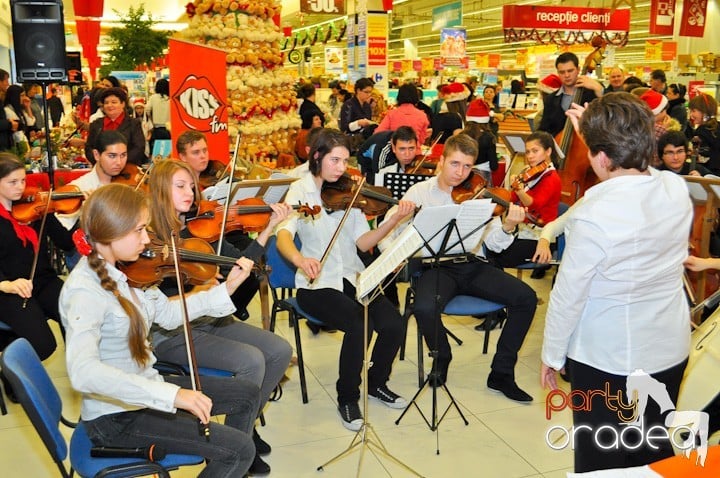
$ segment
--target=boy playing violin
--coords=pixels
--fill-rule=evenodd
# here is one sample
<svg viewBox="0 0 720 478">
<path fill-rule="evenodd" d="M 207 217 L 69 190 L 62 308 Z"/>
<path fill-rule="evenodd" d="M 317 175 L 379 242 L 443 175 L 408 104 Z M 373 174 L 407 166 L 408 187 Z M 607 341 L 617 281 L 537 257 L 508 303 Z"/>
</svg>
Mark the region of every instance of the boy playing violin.
<svg viewBox="0 0 720 478">
<path fill-rule="evenodd" d="M 536 293 L 528 285 L 485 261 L 482 257 L 471 255 L 465 263 L 442 262 L 435 268 L 425 267 L 417 281 L 414 314 L 429 349 L 437 352 L 431 381 L 436 387 L 445 383 L 452 354 L 446 333 L 436 334 L 436 330 L 443 330 L 440 313 L 451 299 L 458 295 L 471 295 L 507 305 L 507 325 L 502 330 L 487 382 L 489 389 L 502 393 L 511 400 L 523 403 L 532 402 L 532 397 L 517 386 L 514 375 L 514 369 L 518 354 L 533 318 L 537 303 Z M 414 185 L 408 190 L 403 199 L 423 207 L 453 204 L 452 190 L 466 180 L 471 172 L 477 156 L 477 144 L 472 138 L 464 134 L 457 134 L 446 141 L 442 157 L 438 164 L 439 175 Z M 524 221 L 526 211 L 521 207 L 511 203 L 504 220 L 494 217 L 486 227 L 484 242 L 488 249 L 498 251 L 505 249 L 513 242 L 517 226 Z M 395 219 L 396 208 L 392 208 L 386 216 L 386 221 Z"/>
</svg>

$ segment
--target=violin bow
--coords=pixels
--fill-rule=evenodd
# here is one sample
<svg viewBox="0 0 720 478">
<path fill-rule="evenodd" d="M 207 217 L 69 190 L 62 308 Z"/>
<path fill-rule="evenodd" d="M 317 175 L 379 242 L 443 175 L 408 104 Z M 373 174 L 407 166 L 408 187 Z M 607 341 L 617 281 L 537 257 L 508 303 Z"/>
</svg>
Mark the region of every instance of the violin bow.
<svg viewBox="0 0 720 478">
<path fill-rule="evenodd" d="M 419 168 L 424 164 L 425 160 L 432 151 L 433 149 L 438 143 L 442 137 L 442 133 L 439 133 L 436 137 L 431 144 L 429 148 L 418 163 L 416 165 L 410 172 L 409 174 L 413 174 L 416 173 Z"/>
<path fill-rule="evenodd" d="M 143 174 L 140 179 L 133 190 L 138 191 L 140 187 L 144 182 L 149 174 L 152 168 L 154 167 L 155 163 L 154 161 L 151 161 L 149 166 L 148 167 L 143 173 Z"/>
<path fill-rule="evenodd" d="M 220 234 L 217 246 L 217 255 L 221 254 L 222 243 L 224 239 L 225 228 L 229 207 L 232 197 L 232 183 L 233 183 L 235 167 L 237 160 L 241 134 L 238 130 L 233 156 L 230 165 L 228 188 L 228 193 L 223 210 L 223 218 L 221 223 Z"/>
<path fill-rule="evenodd" d="M 320 273 L 328 257 L 331 250 L 338 238 L 341 230 L 349 216 L 349 214 L 359 195 L 365 183 L 366 179 L 363 175 L 360 181 L 352 198 L 348 205 L 340 222 L 333 235 L 320 260 Z M 315 279 L 311 278 L 308 283 L 312 285 Z"/>
<path fill-rule="evenodd" d="M 38 234 L 38 246 L 33 258 L 29 279 L 32 283 L 36 272 L 38 260 L 39 255 L 40 245 L 44 231 L 49 209 L 50 203 L 52 199 L 52 186 L 49 192 L 47 201 L 45 206 L 45 210 L 41 221 L 41 225 Z M 28 298 L 24 298 L 22 308 L 25 309 L 27 305 Z"/>
<path fill-rule="evenodd" d="M 180 261 L 175 239 L 175 232 L 170 236 L 173 258 L 179 295 L 182 304 L 183 318 L 183 331 L 185 339 L 187 355 L 190 372 L 191 384 L 193 391 L 201 392 L 202 390 L 199 379 L 199 375 L 195 353 L 194 344 L 190 330 L 191 328 L 182 278 L 180 272 L 179 260 Z M 199 420 L 199 426 L 200 434 L 205 436 L 206 440 L 210 441 L 210 431 L 209 424 L 204 424 Z"/>
</svg>

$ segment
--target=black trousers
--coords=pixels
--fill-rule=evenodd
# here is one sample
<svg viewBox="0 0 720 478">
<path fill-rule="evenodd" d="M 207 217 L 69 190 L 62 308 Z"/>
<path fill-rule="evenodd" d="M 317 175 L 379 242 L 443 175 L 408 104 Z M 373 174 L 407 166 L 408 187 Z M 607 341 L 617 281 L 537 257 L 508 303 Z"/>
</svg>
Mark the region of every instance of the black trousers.
<svg viewBox="0 0 720 478">
<path fill-rule="evenodd" d="M 328 325 L 344 332 L 339 362 L 339 377 L 336 385 L 339 405 L 355 402 L 359 401 L 362 368 L 363 362 L 364 308 L 355 298 L 355 289 L 348 281 L 344 279 L 344 292 L 328 288 L 314 290 L 308 289 L 298 289 L 297 294 L 298 303 L 302 309 Z M 401 317 L 396 307 L 383 295 L 379 295 L 368 307 L 368 344 L 372 338 L 373 330 L 378 336 L 373 348 L 371 359 L 372 364 L 368 373 L 368 389 L 383 385 L 388 381 L 392 366 L 400 346 L 404 330 Z"/>
<path fill-rule="evenodd" d="M 487 256 L 496 266 L 503 268 L 512 268 L 526 264 L 531 260 L 536 250 L 537 244 L 537 240 L 527 239 L 518 239 L 516 238 L 511 245 L 500 253 L 496 253 L 491 251 L 487 251 Z M 554 242 L 550 247 L 552 251 L 555 251 L 557 246 Z"/>
<path fill-rule="evenodd" d="M 469 295 L 507 305 L 507 324 L 503 328 L 491 366 L 492 370 L 498 373 L 514 376 L 514 369 L 519 351 L 533 319 L 537 304 L 537 297 L 535 291 L 525 283 L 488 263 L 480 261 L 460 264 L 442 263 L 437 267 L 432 267 L 424 271 L 417 281 L 414 314 L 429 349 L 438 351 L 438 357 L 448 359 L 453 357 L 447 337 L 442 328 L 441 313 L 447 303 L 457 295 Z"/>
<path fill-rule="evenodd" d="M 56 277 L 40 287 L 34 288 L 32 297 L 28 299 L 25 308 L 23 308 L 24 299 L 18 295 L 0 293 L 0 310 L 2 310 L 2 321 L 11 327 L 15 336 L 27 339 L 33 347 L 41 360 L 47 359 L 56 349 L 56 340 L 46 320 L 51 319 L 60 322 L 58 307 L 59 294 L 63 284 L 62 280 Z"/>
<path fill-rule="evenodd" d="M 617 448 L 603 449 L 596 444 L 596 440 L 601 444 L 610 444 L 628 425 L 619 425 L 618 411 L 613 411 L 607 406 L 604 394 L 594 394 L 589 404 L 583 404 L 581 395 L 573 395 L 572 402 L 578 410 L 573 409 L 573 423 L 576 430 L 582 425 L 590 426 L 590 430 L 576 431 L 574 438 L 574 460 L 575 472 L 584 472 L 616 468 L 625 468 L 645 465 L 674 455 L 670 440 L 652 439 L 653 444 L 659 448 L 654 450 L 648 446 L 644 438 L 638 449 L 627 449 L 621 445 Z M 625 404 L 629 403 L 626 399 L 626 390 L 627 376 L 614 375 L 568 358 L 566 368 L 570 377 L 572 390 L 585 392 L 605 389 L 607 384 L 611 395 L 617 395 L 620 390 Z M 680 385 L 687 362 L 686 360 L 679 364 L 650 376 L 665 385 L 672 404 L 676 404 Z M 643 419 L 643 428 L 645 432 L 655 425 L 665 428 L 665 418 L 670 411 L 662 411 L 654 400 L 648 400 Z M 628 444 L 634 446 L 639 440 L 638 433 L 626 432 Z M 606 433 L 601 432 L 596 435 L 595 431 L 604 426 L 612 428 L 614 432 L 605 428 Z M 627 416 L 631 412 L 623 412 Z"/>
</svg>

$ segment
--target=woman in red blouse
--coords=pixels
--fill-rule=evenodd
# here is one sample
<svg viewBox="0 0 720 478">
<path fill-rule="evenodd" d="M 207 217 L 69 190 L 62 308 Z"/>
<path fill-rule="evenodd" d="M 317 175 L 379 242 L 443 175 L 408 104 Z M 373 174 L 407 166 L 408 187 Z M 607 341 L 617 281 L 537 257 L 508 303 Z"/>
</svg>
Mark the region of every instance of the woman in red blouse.
<svg viewBox="0 0 720 478">
<path fill-rule="evenodd" d="M 538 131 L 527 137 L 525 144 L 525 159 L 527 166 L 520 175 L 511 177 L 512 190 L 511 202 L 524 206 L 530 216 L 536 219 L 537 225 L 527 220 L 518 227 L 518 236 L 509 247 L 499 254 L 491 253 L 489 255 L 499 267 L 515 267 L 525 263 L 532 258 L 542 229 L 542 224 L 546 224 L 557 218 L 561 192 L 561 180 L 553 165 L 553 160 L 556 154 L 554 139 L 549 133 Z M 536 174 L 524 174 L 533 171 L 542 171 Z"/>
</svg>

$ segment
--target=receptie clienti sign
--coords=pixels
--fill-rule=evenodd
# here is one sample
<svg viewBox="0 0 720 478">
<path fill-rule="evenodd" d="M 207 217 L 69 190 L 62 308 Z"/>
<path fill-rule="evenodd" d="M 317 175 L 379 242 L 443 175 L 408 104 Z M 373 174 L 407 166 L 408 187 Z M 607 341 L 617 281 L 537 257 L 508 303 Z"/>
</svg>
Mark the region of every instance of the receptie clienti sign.
<svg viewBox="0 0 720 478">
<path fill-rule="evenodd" d="M 617 9 L 613 10 L 602 8 L 563 7 L 528 6 L 517 5 L 504 5 L 503 10 L 503 29 L 513 28 L 554 30 L 593 30 L 616 31 L 629 31 L 630 25 L 630 9 Z"/>
</svg>

